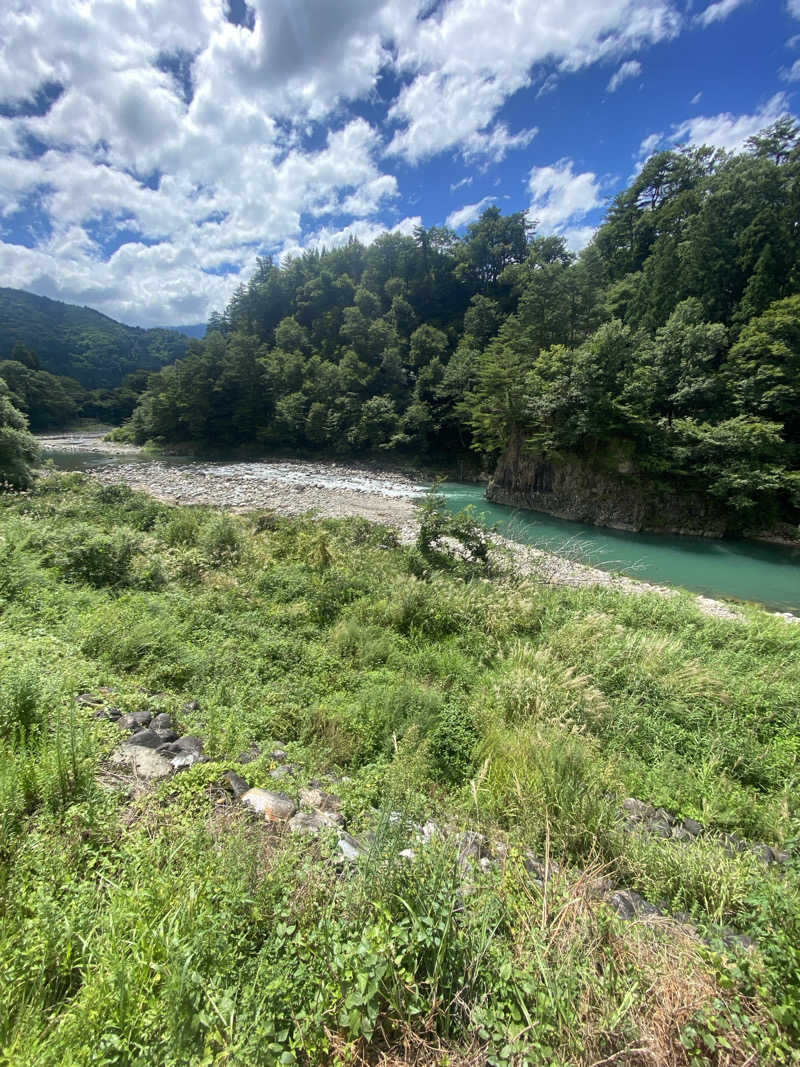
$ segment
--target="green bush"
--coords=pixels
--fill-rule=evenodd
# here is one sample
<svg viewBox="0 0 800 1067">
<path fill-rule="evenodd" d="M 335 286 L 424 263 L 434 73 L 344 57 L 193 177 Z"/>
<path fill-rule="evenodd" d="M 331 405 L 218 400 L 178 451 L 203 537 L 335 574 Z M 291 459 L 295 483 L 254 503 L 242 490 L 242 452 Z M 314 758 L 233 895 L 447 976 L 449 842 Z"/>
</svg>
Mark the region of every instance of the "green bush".
<svg viewBox="0 0 800 1067">
<path fill-rule="evenodd" d="M 95 533 L 91 528 L 77 528 L 68 541 L 62 542 L 59 569 L 67 580 L 83 581 L 95 587 L 112 586 L 124 586 L 129 581 L 131 564 L 137 551 L 137 544 L 130 535 L 122 531 L 116 531 L 110 534 Z"/>
<path fill-rule="evenodd" d="M 242 552 L 244 541 L 242 530 L 236 520 L 227 514 L 218 514 L 203 524 L 199 535 L 198 545 L 206 556 L 215 563 L 234 562 L 240 558 Z"/>
</svg>

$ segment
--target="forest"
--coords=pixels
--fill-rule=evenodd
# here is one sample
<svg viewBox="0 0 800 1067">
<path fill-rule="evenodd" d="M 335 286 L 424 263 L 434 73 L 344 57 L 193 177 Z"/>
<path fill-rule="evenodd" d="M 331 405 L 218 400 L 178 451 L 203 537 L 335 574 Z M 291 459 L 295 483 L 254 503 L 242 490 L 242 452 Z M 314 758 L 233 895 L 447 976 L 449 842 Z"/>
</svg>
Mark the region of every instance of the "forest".
<svg viewBox="0 0 800 1067">
<path fill-rule="evenodd" d="M 489 206 L 461 237 L 444 227 L 418 228 L 413 236 L 386 233 L 367 248 L 356 241 L 328 251 L 309 251 L 280 265 L 264 259 L 247 284 L 239 286 L 224 312 L 212 316 L 205 342 L 191 341 L 188 357 L 154 374 L 126 432 L 133 441 L 332 453 L 402 455 L 421 462 L 477 453 L 486 467 L 518 432 L 545 455 L 626 455 L 641 470 L 710 492 L 743 520 L 766 511 L 796 520 L 800 491 L 797 454 L 800 443 L 800 151 L 797 124 L 786 118 L 754 138 L 738 154 L 694 146 L 656 153 L 646 161 L 636 179 L 610 203 L 604 222 L 587 248 L 575 256 L 559 236 L 542 236 L 524 212 L 507 215 Z"/>
<path fill-rule="evenodd" d="M 126 376 L 139 370 L 154 371 L 186 354 L 189 338 L 173 329 L 145 329 L 120 323 L 90 308 L 67 304 L 18 289 L 0 288 L 0 361 L 15 360 L 14 349 L 35 353 L 36 370 L 74 379 L 86 390 L 111 390 L 120 386 Z"/>
</svg>

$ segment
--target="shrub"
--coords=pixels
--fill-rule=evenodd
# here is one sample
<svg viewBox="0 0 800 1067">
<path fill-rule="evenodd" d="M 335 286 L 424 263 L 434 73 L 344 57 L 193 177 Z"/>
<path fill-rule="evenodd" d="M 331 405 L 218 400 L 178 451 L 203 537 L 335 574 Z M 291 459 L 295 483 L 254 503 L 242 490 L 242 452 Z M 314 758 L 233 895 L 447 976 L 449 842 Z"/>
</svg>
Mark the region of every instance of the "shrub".
<svg viewBox="0 0 800 1067">
<path fill-rule="evenodd" d="M 181 509 L 172 513 L 163 521 L 158 530 L 159 535 L 170 547 L 183 546 L 193 547 L 197 545 L 201 525 L 197 513 L 188 509 Z"/>
<path fill-rule="evenodd" d="M 243 536 L 238 524 L 230 515 L 222 514 L 215 516 L 203 525 L 198 541 L 200 549 L 215 563 L 238 561 L 241 555 L 243 544 Z"/>
<path fill-rule="evenodd" d="M 87 527 L 83 530 L 73 528 L 70 541 L 62 548 L 60 570 L 66 578 L 85 582 L 96 587 L 124 585 L 128 582 L 132 560 L 137 550 L 136 542 L 128 535 L 121 531 L 108 534 L 97 534 Z"/>
</svg>

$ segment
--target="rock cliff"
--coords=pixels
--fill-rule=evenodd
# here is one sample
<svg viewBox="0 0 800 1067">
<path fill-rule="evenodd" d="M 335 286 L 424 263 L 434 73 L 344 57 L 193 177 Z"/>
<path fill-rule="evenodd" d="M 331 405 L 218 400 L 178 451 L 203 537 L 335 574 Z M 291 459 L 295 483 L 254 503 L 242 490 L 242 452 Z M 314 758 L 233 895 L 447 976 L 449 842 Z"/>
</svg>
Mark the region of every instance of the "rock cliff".
<svg viewBox="0 0 800 1067">
<path fill-rule="evenodd" d="M 493 502 L 541 511 L 559 517 L 617 529 L 713 537 L 720 537 L 733 532 L 729 518 L 716 500 L 704 493 L 689 490 L 667 480 L 659 481 L 636 470 L 632 463 L 623 457 L 613 457 L 608 454 L 592 459 L 568 455 L 553 459 L 526 452 L 524 437 L 514 438 L 499 462 L 487 489 L 487 498 Z"/>
</svg>

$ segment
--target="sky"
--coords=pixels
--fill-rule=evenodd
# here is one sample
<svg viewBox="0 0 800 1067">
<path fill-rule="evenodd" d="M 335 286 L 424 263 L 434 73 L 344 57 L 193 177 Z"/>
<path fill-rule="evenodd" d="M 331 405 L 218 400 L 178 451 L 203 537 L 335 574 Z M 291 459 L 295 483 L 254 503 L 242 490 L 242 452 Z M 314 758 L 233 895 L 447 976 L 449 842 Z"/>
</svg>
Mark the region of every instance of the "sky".
<svg viewBox="0 0 800 1067">
<path fill-rule="evenodd" d="M 99 310 L 129 324 L 148 326 L 204 322 L 252 272 L 260 255 L 282 260 L 307 248 L 332 248 L 354 236 L 367 243 L 388 230 L 410 235 L 419 224 L 464 230 L 491 203 L 506 213 L 525 210 L 540 234 L 560 233 L 575 252 L 588 243 L 608 204 L 652 152 L 678 144 L 707 143 L 732 151 L 783 114 L 800 112 L 800 0 L 387 0 L 10 0 L 0 9 L 0 282 Z"/>
</svg>

